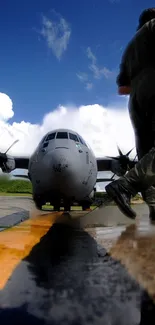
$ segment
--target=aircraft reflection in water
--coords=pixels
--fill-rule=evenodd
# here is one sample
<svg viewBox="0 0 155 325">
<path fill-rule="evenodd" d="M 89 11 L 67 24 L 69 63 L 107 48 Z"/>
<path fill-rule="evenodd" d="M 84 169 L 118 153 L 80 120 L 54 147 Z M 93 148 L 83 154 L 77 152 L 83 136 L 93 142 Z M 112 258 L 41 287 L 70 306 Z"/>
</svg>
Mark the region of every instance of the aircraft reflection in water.
<svg viewBox="0 0 155 325">
<path fill-rule="evenodd" d="M 69 211 L 72 204 L 76 202 L 81 205 L 83 210 L 87 209 L 90 207 L 95 191 L 96 182 L 110 181 L 114 176 L 110 179 L 97 179 L 97 175 L 98 171 L 112 171 L 115 175 L 120 176 L 124 175 L 128 169 L 132 168 L 136 161 L 130 161 L 129 156 L 131 150 L 124 156 L 119 148 L 119 157 L 110 157 L 96 158 L 90 147 L 78 133 L 68 129 L 58 129 L 47 133 L 43 138 L 32 155 L 31 157 L 13 157 L 8 155 L 7 153 L 10 148 L 4 153 L 0 153 L 0 167 L 4 173 L 9 173 L 17 168 L 24 169 L 28 169 L 28 176 L 25 176 L 32 182 L 33 198 L 37 208 L 41 209 L 46 202 L 50 202 L 54 206 L 54 210 L 59 210 L 61 205 L 63 204 L 64 210 Z M 16 175 L 16 177 L 23 177 L 23 175 Z"/>
</svg>

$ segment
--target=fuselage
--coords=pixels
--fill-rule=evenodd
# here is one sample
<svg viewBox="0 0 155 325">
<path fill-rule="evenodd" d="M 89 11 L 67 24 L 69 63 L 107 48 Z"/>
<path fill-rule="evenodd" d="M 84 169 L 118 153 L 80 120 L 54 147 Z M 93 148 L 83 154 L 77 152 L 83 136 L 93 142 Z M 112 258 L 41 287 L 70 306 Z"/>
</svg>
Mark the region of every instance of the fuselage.
<svg viewBox="0 0 155 325">
<path fill-rule="evenodd" d="M 46 134 L 39 144 L 29 161 L 29 176 L 32 183 L 33 191 L 33 195 L 43 198 L 46 201 L 52 201 L 55 197 L 59 197 L 63 199 L 67 199 L 71 201 L 81 201 L 88 197 L 89 197 L 95 186 L 97 177 L 97 165 L 95 156 L 92 150 L 79 134 L 71 130 L 65 129 L 58 129 Z"/>
</svg>

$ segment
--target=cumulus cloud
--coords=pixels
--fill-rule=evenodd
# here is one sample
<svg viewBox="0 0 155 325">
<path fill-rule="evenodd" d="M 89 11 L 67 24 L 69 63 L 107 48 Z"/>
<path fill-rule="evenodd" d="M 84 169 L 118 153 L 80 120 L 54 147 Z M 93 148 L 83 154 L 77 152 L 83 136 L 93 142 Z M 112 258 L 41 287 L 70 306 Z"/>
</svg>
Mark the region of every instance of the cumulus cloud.
<svg viewBox="0 0 155 325">
<path fill-rule="evenodd" d="M 72 106 L 65 107 L 61 105 L 53 110 L 50 111 L 44 116 L 41 124 L 32 124 L 29 122 L 21 121 L 20 123 L 14 122 L 9 124 L 9 119 L 14 115 L 11 99 L 4 101 L 4 94 L 0 94 L 0 107 L 4 107 L 0 111 L 1 112 L 0 119 L 0 148 L 2 152 L 16 139 L 20 140 L 10 151 L 9 153 L 17 155 L 30 155 L 46 132 L 48 132 L 56 128 L 70 128 L 78 132 L 82 135 L 92 148 L 96 156 L 113 155 L 118 154 L 116 145 L 118 144 L 125 153 L 134 146 L 134 137 L 128 114 L 126 100 L 124 100 L 124 109 L 120 109 L 112 104 L 108 107 L 104 107 L 98 104 L 82 106 L 78 107 Z"/>
<path fill-rule="evenodd" d="M 71 29 L 67 21 L 59 14 L 54 11 L 51 12 L 54 14 L 53 20 L 48 18 L 49 17 L 43 16 L 42 24 L 42 28 L 40 32 L 40 33 L 44 38 L 45 39 L 48 46 L 52 51 L 55 56 L 60 60 L 62 56 L 62 55 L 67 49 L 67 48 L 71 34 Z"/>
<path fill-rule="evenodd" d="M 12 101 L 9 97 L 9 96 L 4 93 L 0 93 L 0 121 L 5 121 L 13 117 L 14 115 L 13 109 L 13 105 Z"/>
</svg>

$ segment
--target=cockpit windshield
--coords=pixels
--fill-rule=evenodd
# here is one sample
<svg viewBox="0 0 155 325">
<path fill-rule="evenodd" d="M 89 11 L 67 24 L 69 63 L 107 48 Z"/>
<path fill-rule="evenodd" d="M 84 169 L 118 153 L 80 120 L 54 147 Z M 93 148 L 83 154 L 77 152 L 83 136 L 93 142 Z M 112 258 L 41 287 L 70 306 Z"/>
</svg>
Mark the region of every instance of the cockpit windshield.
<svg viewBox="0 0 155 325">
<path fill-rule="evenodd" d="M 83 138 L 77 134 L 69 132 L 62 131 L 58 132 L 55 131 L 55 132 L 50 133 L 46 136 L 43 138 L 42 143 L 44 147 L 47 147 L 49 143 L 50 140 L 59 139 L 69 139 L 77 143 L 79 143 L 79 142 L 83 145 L 87 147 L 88 147 Z"/>
<path fill-rule="evenodd" d="M 79 139 L 81 143 L 87 147 L 87 145 L 83 139 L 81 139 L 83 138 L 79 136 Z"/>
<path fill-rule="evenodd" d="M 77 136 L 77 135 L 70 133 L 69 134 L 69 138 L 74 141 L 77 142 L 79 142 L 79 140 Z"/>
<path fill-rule="evenodd" d="M 59 139 L 68 139 L 68 133 L 66 132 L 58 132 L 56 138 Z"/>
<path fill-rule="evenodd" d="M 55 138 L 56 132 L 49 134 L 46 139 L 46 141 L 53 140 Z"/>
</svg>

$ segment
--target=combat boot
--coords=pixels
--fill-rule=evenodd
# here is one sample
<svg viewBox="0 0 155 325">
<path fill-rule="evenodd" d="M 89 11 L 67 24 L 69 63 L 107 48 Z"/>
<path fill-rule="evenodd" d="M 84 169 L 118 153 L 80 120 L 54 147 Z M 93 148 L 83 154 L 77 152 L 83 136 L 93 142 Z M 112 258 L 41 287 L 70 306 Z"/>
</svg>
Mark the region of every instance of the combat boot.
<svg viewBox="0 0 155 325">
<path fill-rule="evenodd" d="M 149 187 L 155 184 L 155 148 L 152 148 L 149 152 L 149 153 L 144 156 L 125 176 L 120 178 L 120 179 L 109 184 L 105 188 L 107 192 L 113 199 L 116 203 L 120 209 L 127 217 L 132 218 L 132 219 L 136 217 L 136 213 L 134 212 L 130 206 L 129 197 L 129 195 L 135 196 L 138 192 L 146 191 Z"/>
<path fill-rule="evenodd" d="M 122 213 L 126 215 L 128 217 L 135 220 L 136 214 L 130 205 L 130 201 L 131 199 L 132 193 L 128 187 L 127 181 L 125 185 L 121 183 L 125 183 L 123 179 L 120 180 L 120 179 L 116 181 L 114 181 L 106 186 L 105 189 L 107 193 L 115 202 L 118 206 Z"/>
</svg>

